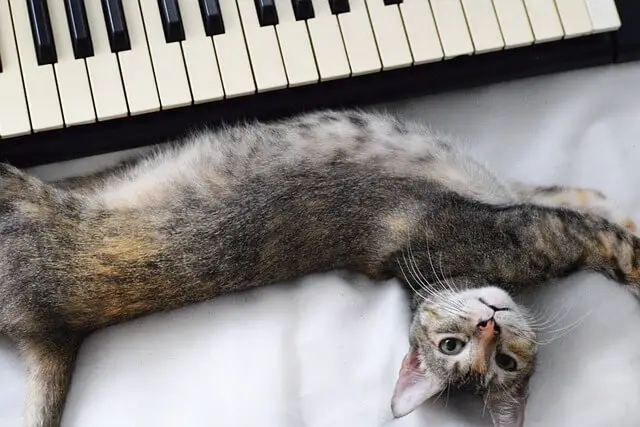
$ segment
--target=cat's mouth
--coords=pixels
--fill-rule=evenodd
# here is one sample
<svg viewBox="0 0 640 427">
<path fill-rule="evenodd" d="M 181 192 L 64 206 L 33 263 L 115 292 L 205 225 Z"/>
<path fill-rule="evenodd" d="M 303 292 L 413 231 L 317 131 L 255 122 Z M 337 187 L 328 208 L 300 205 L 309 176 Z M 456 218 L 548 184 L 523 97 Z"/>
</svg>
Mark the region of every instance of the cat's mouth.
<svg viewBox="0 0 640 427">
<path fill-rule="evenodd" d="M 488 303 L 482 298 L 478 298 L 481 303 L 490 308 L 495 312 L 502 311 L 510 311 L 511 309 L 507 307 L 497 307 Z"/>
</svg>

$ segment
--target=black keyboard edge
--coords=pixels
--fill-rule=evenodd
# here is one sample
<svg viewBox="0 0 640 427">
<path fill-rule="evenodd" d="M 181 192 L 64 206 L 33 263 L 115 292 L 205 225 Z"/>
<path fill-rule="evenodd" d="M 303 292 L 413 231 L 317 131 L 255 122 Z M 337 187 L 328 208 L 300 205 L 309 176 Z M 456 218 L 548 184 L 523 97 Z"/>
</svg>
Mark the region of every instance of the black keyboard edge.
<svg viewBox="0 0 640 427">
<path fill-rule="evenodd" d="M 0 140 L 0 160 L 22 168 L 150 145 L 182 137 L 189 132 L 202 127 L 253 119 L 269 120 L 281 118 L 305 111 L 327 108 L 364 107 L 375 103 L 390 102 L 448 91 L 465 89 L 500 82 L 614 63 L 618 57 L 613 37 L 609 32 L 590 36 L 473 56 L 460 57 L 445 61 L 294 88 L 174 109 Z"/>
<path fill-rule="evenodd" d="M 637 0 L 616 0 L 616 6 L 622 22 L 621 28 L 612 34 L 615 48 L 615 62 L 619 63 L 640 60 L 640 2 Z"/>
</svg>

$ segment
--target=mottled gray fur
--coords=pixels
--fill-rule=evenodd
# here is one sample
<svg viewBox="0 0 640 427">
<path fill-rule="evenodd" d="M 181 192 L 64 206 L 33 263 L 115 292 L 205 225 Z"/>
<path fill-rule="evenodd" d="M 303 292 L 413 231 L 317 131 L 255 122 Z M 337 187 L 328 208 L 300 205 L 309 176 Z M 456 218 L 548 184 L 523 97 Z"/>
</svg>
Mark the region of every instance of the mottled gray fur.
<svg viewBox="0 0 640 427">
<path fill-rule="evenodd" d="M 528 378 L 533 374 L 536 349 L 534 331 L 530 328 L 525 309 L 513 303 L 508 293 L 583 269 L 598 271 L 638 292 L 640 280 L 640 240 L 613 216 L 600 194 L 584 190 L 556 188 L 541 189 L 499 181 L 491 172 L 427 129 L 386 116 L 353 111 L 325 111 L 269 124 L 253 124 L 198 134 L 128 164 L 84 178 L 48 184 L 7 165 L 0 165 L 0 332 L 16 342 L 28 363 L 30 377 L 27 427 L 59 427 L 77 348 L 93 330 L 150 313 L 171 309 L 220 295 L 333 269 L 351 269 L 375 279 L 398 277 L 417 290 L 410 334 L 411 346 L 394 395 L 393 412 L 399 417 L 446 386 L 469 387 L 480 393 L 491 391 L 487 404 L 497 426 L 522 426 Z M 440 348 L 446 338 L 455 338 L 465 346 L 456 354 L 446 355 Z M 446 287 L 432 264 L 435 258 L 446 269 Z"/>
</svg>

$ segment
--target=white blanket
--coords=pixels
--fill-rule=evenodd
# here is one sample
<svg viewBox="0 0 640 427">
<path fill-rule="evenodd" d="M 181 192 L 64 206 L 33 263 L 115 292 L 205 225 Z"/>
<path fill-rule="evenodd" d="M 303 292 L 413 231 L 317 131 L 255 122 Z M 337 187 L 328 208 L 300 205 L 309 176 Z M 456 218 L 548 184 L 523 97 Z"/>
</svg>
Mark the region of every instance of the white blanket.
<svg viewBox="0 0 640 427">
<path fill-rule="evenodd" d="M 444 395 L 403 419 L 392 420 L 389 403 L 400 362 L 407 348 L 408 311 L 398 282 L 372 283 L 363 278 L 333 273 L 226 297 L 173 312 L 152 316 L 98 332 L 87 340 L 81 351 L 63 422 L 63 427 L 339 427 L 486 426 L 491 424 L 478 399 Z M 596 187 L 616 199 L 640 221 L 640 63 L 568 73 L 487 87 L 463 93 L 451 93 L 388 106 L 413 119 L 430 122 L 435 127 L 458 136 L 478 157 L 511 179 L 543 184 L 563 184 Z M 595 274 L 582 273 L 552 286 L 528 300 L 551 320 L 544 339 L 555 340 L 541 348 L 538 371 L 534 377 L 525 425 L 551 427 L 640 426 L 640 304 L 615 284 Z M 0 427 L 21 427 L 25 377 L 23 367 L 9 344 L 0 340 Z M 41 177 L 50 178 L 88 169 L 115 156 L 104 157 L 34 169 Z"/>
</svg>

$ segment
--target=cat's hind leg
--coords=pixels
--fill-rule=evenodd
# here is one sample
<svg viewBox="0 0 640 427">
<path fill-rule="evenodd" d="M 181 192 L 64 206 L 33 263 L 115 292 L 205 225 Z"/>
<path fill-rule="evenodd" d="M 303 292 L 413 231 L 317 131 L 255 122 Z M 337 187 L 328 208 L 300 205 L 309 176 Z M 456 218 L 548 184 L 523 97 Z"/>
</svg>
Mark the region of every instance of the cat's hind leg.
<svg viewBox="0 0 640 427">
<path fill-rule="evenodd" d="M 54 340 L 48 339 L 27 339 L 19 342 L 19 348 L 27 365 L 28 381 L 26 408 L 26 427 L 60 427 L 63 412 L 80 341 L 78 338 L 64 336 Z"/>
<path fill-rule="evenodd" d="M 543 206 L 568 208 L 574 210 L 603 217 L 613 222 L 623 226 L 634 233 L 638 228 L 636 222 L 631 218 L 618 206 L 612 200 L 608 198 L 600 191 L 594 189 L 586 188 L 562 186 L 538 186 L 519 183 L 512 183 L 511 188 L 522 202 L 535 204 Z"/>
</svg>

